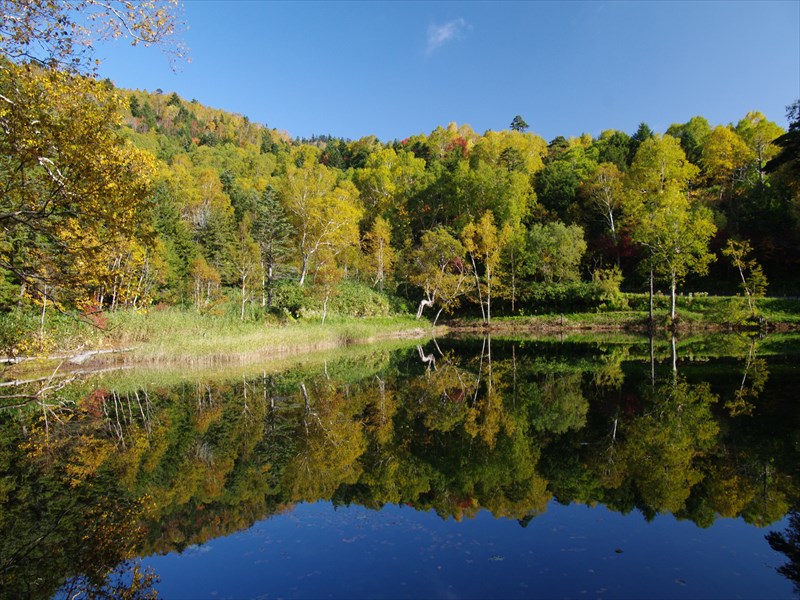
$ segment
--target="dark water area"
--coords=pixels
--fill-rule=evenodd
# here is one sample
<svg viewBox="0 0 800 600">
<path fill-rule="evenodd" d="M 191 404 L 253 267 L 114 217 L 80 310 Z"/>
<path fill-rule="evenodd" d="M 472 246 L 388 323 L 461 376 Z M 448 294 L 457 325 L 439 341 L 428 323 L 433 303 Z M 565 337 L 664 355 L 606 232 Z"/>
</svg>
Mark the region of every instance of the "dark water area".
<svg viewBox="0 0 800 600">
<path fill-rule="evenodd" d="M 585 598 L 792 598 L 800 593 L 800 365 L 800 339 L 776 336 L 761 339 L 727 336 L 685 339 L 592 338 L 579 340 L 445 339 L 397 350 L 371 348 L 277 373 L 252 371 L 213 378 L 196 375 L 162 381 L 154 376 L 97 377 L 26 392 L 34 399 L 0 413 L 0 595 L 10 598 L 90 597 L 113 598 Z M 7 394 L 4 406 L 21 403 Z"/>
</svg>

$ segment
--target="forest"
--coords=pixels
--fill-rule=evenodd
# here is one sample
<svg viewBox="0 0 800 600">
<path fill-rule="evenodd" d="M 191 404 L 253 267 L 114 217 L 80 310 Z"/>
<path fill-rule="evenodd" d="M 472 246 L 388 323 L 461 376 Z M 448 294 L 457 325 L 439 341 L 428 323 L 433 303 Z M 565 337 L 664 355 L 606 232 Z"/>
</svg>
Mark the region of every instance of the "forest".
<svg viewBox="0 0 800 600">
<path fill-rule="evenodd" d="M 788 132 L 756 110 L 732 124 L 712 124 L 700 115 L 656 133 L 644 122 L 632 133 L 609 129 L 598 135 L 546 140 L 532 132 L 522 115 L 514 116 L 507 130 L 476 133 L 469 125 L 453 123 L 400 140 L 382 141 L 371 135 L 352 141 L 323 135 L 306 140 L 169 92 L 116 89 L 112 82 L 61 63 L 15 59 L 6 51 L 0 65 L 0 175 L 3 191 L 0 213 L 0 307 L 8 329 L 14 315 L 37 315 L 43 325 L 47 311 L 92 317 L 109 311 L 172 307 L 251 320 L 326 319 L 331 303 L 345 295 L 337 310 L 351 316 L 404 311 L 437 321 L 441 314 L 463 314 L 490 324 L 494 315 L 629 309 L 631 293 L 650 295 L 651 322 L 654 295 L 668 297 L 669 320 L 676 322 L 678 294 L 740 295 L 749 320 L 758 316 L 756 299 L 765 295 L 796 295 L 800 286 L 800 99 L 787 108 Z"/>
</svg>

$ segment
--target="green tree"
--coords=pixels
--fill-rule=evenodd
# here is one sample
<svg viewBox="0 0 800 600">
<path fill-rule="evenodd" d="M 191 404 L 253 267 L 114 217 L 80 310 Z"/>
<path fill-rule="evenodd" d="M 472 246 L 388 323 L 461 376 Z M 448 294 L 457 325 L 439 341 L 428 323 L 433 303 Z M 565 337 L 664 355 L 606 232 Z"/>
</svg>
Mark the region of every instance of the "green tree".
<svg viewBox="0 0 800 600">
<path fill-rule="evenodd" d="M 229 246 L 228 253 L 231 269 L 240 283 L 241 298 L 240 319 L 244 320 L 246 303 L 249 299 L 249 294 L 253 286 L 248 287 L 248 281 L 253 279 L 259 269 L 260 247 L 253 239 L 250 233 L 252 222 L 247 214 L 239 224 L 237 235 L 234 242 Z"/>
<path fill-rule="evenodd" d="M 516 131 L 500 130 L 502 131 L 488 131 L 476 141 L 475 146 L 470 153 L 470 162 L 474 165 L 476 161 L 483 161 L 495 168 L 501 168 L 507 171 L 519 171 L 531 177 L 543 168 L 543 158 L 546 154 L 547 150 L 546 142 L 540 137 L 529 133 L 523 133 Z"/>
<path fill-rule="evenodd" d="M 600 139 L 595 141 L 594 147 L 597 151 L 597 161 L 601 163 L 607 162 L 616 165 L 619 170 L 623 171 L 627 169 L 628 163 L 629 148 L 631 141 L 630 136 L 624 132 L 613 130 L 606 130 L 601 133 Z"/>
<path fill-rule="evenodd" d="M 529 274 L 538 278 L 546 284 L 550 284 L 562 282 L 572 282 L 580 280 L 579 266 L 587 245 L 583 236 L 583 229 L 576 225 L 566 225 L 561 222 L 543 224 L 532 224 L 527 236 L 527 247 L 526 268 Z"/>
<path fill-rule="evenodd" d="M 708 121 L 704 118 L 700 116 L 694 116 L 686 124 L 673 124 L 666 131 L 667 135 L 677 138 L 688 160 L 694 164 L 699 164 L 702 156 L 702 148 L 706 140 L 711 133 L 712 129 Z"/>
<path fill-rule="evenodd" d="M 502 275 L 500 271 L 502 253 L 511 236 L 512 228 L 507 224 L 498 230 L 491 211 L 486 211 L 478 223 L 470 223 L 462 231 L 461 238 L 465 249 L 471 260 L 476 283 L 476 290 L 484 322 L 488 328 L 491 324 L 491 310 L 493 293 L 497 294 L 497 282 Z"/>
<path fill-rule="evenodd" d="M 788 132 L 780 136 L 772 142 L 780 148 L 775 157 L 766 165 L 765 172 L 770 173 L 778 171 L 784 171 L 789 175 L 796 192 L 800 194 L 800 99 L 787 107 L 787 118 L 789 122 L 789 128 Z"/>
<path fill-rule="evenodd" d="M 280 273 L 292 252 L 291 238 L 294 232 L 274 189 L 269 185 L 262 194 L 261 201 L 256 205 L 253 223 L 253 236 L 260 249 L 262 278 L 262 306 L 272 307 L 276 280 L 280 277 Z"/>
<path fill-rule="evenodd" d="M 765 166 L 764 171 L 773 175 L 770 180 L 787 188 L 788 203 L 795 225 L 793 233 L 797 234 L 797 223 L 800 223 L 800 99 L 792 104 L 786 107 L 786 117 L 789 122 L 789 130 L 772 142 L 780 149 L 773 159 Z M 786 219 L 780 219 L 781 223 L 786 223 Z M 782 209 L 779 213 L 786 213 Z M 786 204 L 785 200 L 782 204 Z"/>
<path fill-rule="evenodd" d="M 692 207 L 686 195 L 673 188 L 668 189 L 639 206 L 633 216 L 635 224 L 632 234 L 633 240 L 647 248 L 656 272 L 666 276 L 670 285 L 671 309 L 669 313 L 674 324 L 676 318 L 676 287 L 690 271 L 706 274 L 709 264 L 715 260 L 715 256 L 709 252 L 708 245 L 716 230 L 709 209 L 701 206 Z"/>
<path fill-rule="evenodd" d="M 690 182 L 699 174 L 699 169 L 688 161 L 677 139 L 669 135 L 659 136 L 651 136 L 641 143 L 629 171 L 626 186 L 633 195 L 642 196 L 659 194 L 670 188 L 686 191 Z"/>
<path fill-rule="evenodd" d="M 417 158 L 412 153 L 402 149 L 397 151 L 390 148 L 380 148 L 366 157 L 364 167 L 355 171 L 354 180 L 360 192 L 360 196 L 365 207 L 365 211 L 368 219 L 380 216 L 391 221 L 395 229 L 405 227 L 408 220 L 408 200 L 426 181 L 424 160 Z"/>
<path fill-rule="evenodd" d="M 718 190 L 717 199 L 720 203 L 723 199 L 733 196 L 736 184 L 746 183 L 748 174 L 753 163 L 754 155 L 742 139 L 735 132 L 728 128 L 719 126 L 710 133 L 702 147 L 701 162 L 708 182 L 711 187 Z"/>
<path fill-rule="evenodd" d="M 341 281 L 344 275 L 343 270 L 337 263 L 335 255 L 331 252 L 329 248 L 323 248 L 320 254 L 314 274 L 314 287 L 316 292 L 322 299 L 322 311 L 321 324 L 324 325 L 327 315 L 329 299 L 336 293 L 337 287 Z"/>
<path fill-rule="evenodd" d="M 764 185 L 765 177 L 765 166 L 780 151 L 774 141 L 786 132 L 775 123 L 768 120 L 761 112 L 751 111 L 741 120 L 737 123 L 735 131 L 746 143 L 753 153 L 755 160 L 755 167 L 758 174 L 760 183 Z"/>
<path fill-rule="evenodd" d="M 445 229 L 440 227 L 423 233 L 419 247 L 412 252 L 409 281 L 423 291 L 423 298 L 420 302 L 417 313 L 417 319 L 421 318 L 424 308 L 438 305 L 439 309 L 434 320 L 434 326 L 443 311 L 454 309 L 458 304 L 461 296 L 466 290 L 470 271 L 464 261 L 465 250 L 462 244 Z"/>
<path fill-rule="evenodd" d="M 671 283 L 672 314 L 673 322 L 675 315 L 675 288 L 679 279 L 692 269 L 702 274 L 713 257 L 707 250 L 708 242 L 716 229 L 711 220 L 708 209 L 692 206 L 686 194 L 690 181 L 700 172 L 697 167 L 688 162 L 678 140 L 670 135 L 658 137 L 649 137 L 639 147 L 625 182 L 629 221 L 632 231 L 632 238 L 647 249 L 650 287 L 650 319 L 652 323 L 653 288 L 656 269 L 669 275 Z"/>
<path fill-rule="evenodd" d="M 638 152 L 640 146 L 647 140 L 654 137 L 656 135 L 646 123 L 642 122 L 635 133 L 630 138 L 628 158 L 628 164 L 630 165 Z"/>
<path fill-rule="evenodd" d="M 583 148 L 576 147 L 568 150 L 549 162 L 536 176 L 535 188 L 539 204 L 546 209 L 556 218 L 569 223 L 574 222 L 578 216 L 578 194 L 581 184 L 589 178 L 598 165 L 586 152 Z"/>
<path fill-rule="evenodd" d="M 624 200 L 623 187 L 623 174 L 614 163 L 601 163 L 583 184 L 583 193 L 588 200 L 593 211 L 599 213 L 610 231 L 614 245 L 617 250 L 617 266 L 619 266 L 619 259 L 617 225 L 619 218 L 619 212 Z"/>
<path fill-rule="evenodd" d="M 516 115 L 509 126 L 511 130 L 519 132 L 523 132 L 528 129 L 528 125 L 520 115 Z"/>
<path fill-rule="evenodd" d="M 747 299 L 751 317 L 755 317 L 756 311 L 754 299 L 766 295 L 767 280 L 761 267 L 755 259 L 751 258 L 752 248 L 747 240 L 738 241 L 732 238 L 727 241 L 725 248 L 722 251 L 723 255 L 729 258 L 734 267 L 738 270 L 741 280 L 741 288 Z"/>
<path fill-rule="evenodd" d="M 365 236 L 365 248 L 368 266 L 373 278 L 373 286 L 377 285 L 382 292 L 387 275 L 392 273 L 397 255 L 391 245 L 391 236 L 392 228 L 386 220 L 379 216 L 374 221 L 372 226 Z"/>
<path fill-rule="evenodd" d="M 303 285 L 309 272 L 310 262 L 321 248 L 327 247 L 335 256 L 348 247 L 357 245 L 359 240 L 358 224 L 363 214 L 358 197 L 358 191 L 352 183 L 346 180 L 338 182 L 336 173 L 316 161 L 317 150 L 304 147 L 295 152 L 296 159 L 305 157 L 304 151 L 312 157 L 304 160 L 302 166 L 288 165 L 281 183 L 282 196 L 296 232 L 301 258 L 299 284 Z"/>
</svg>

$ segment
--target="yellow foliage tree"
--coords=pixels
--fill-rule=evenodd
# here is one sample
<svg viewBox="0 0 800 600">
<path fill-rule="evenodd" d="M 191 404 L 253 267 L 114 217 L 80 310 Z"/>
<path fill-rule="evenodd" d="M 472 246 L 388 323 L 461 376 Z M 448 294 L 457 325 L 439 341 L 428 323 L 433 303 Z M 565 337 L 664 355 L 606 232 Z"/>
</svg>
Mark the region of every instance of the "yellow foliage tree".
<svg viewBox="0 0 800 600">
<path fill-rule="evenodd" d="M 22 288 L 61 290 L 63 300 L 76 303 L 87 299 L 89 291 L 108 275 L 107 249 L 125 245 L 134 240 L 147 241 L 150 237 L 147 217 L 151 180 L 155 170 L 153 157 L 123 141 L 116 130 L 121 114 L 120 98 L 102 83 L 90 78 L 47 69 L 16 65 L 7 61 L 0 64 L 0 183 L 3 193 L 0 203 L 0 266 L 11 273 Z M 33 255 L 41 257 L 39 261 L 28 260 Z"/>
<path fill-rule="evenodd" d="M 336 256 L 348 247 L 357 246 L 359 241 L 358 225 L 363 214 L 358 191 L 353 183 L 346 180 L 338 182 L 336 173 L 316 161 L 317 150 L 306 146 L 297 151 L 297 158 L 303 160 L 302 166 L 288 165 L 281 187 L 282 197 L 297 234 L 302 263 L 299 284 L 303 285 L 311 267 L 310 262 L 322 248 L 327 248 L 329 256 Z M 304 152 L 312 156 L 306 159 Z"/>
</svg>

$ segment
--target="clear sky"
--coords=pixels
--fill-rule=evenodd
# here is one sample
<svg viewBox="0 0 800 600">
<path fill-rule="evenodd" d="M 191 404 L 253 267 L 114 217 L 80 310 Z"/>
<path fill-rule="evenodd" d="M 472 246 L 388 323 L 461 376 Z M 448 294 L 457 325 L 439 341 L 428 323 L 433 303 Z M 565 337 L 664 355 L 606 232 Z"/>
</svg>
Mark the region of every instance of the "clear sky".
<svg viewBox="0 0 800 600">
<path fill-rule="evenodd" d="M 167 58 L 153 49 L 131 48 L 124 41 L 100 48 L 101 76 L 110 78 L 120 87 L 177 92 L 181 97 L 248 116 L 251 120 L 288 131 L 293 137 L 326 134 L 354 139 L 373 134 L 385 141 L 428 132 L 449 122 L 468 123 L 478 132 L 507 128 L 514 115 L 521 114 L 534 132 L 549 140 L 556 136 L 598 135 L 606 128 L 633 133 L 642 120 L 661 133 L 671 124 L 702 114 L 713 125 L 739 121 L 749 110 L 759 110 L 785 128 L 785 107 L 800 97 L 800 1 L 545 2 L 283 2 L 188 0 L 183 8 L 188 29 L 183 36 L 192 61 L 173 73 Z"/>
</svg>

